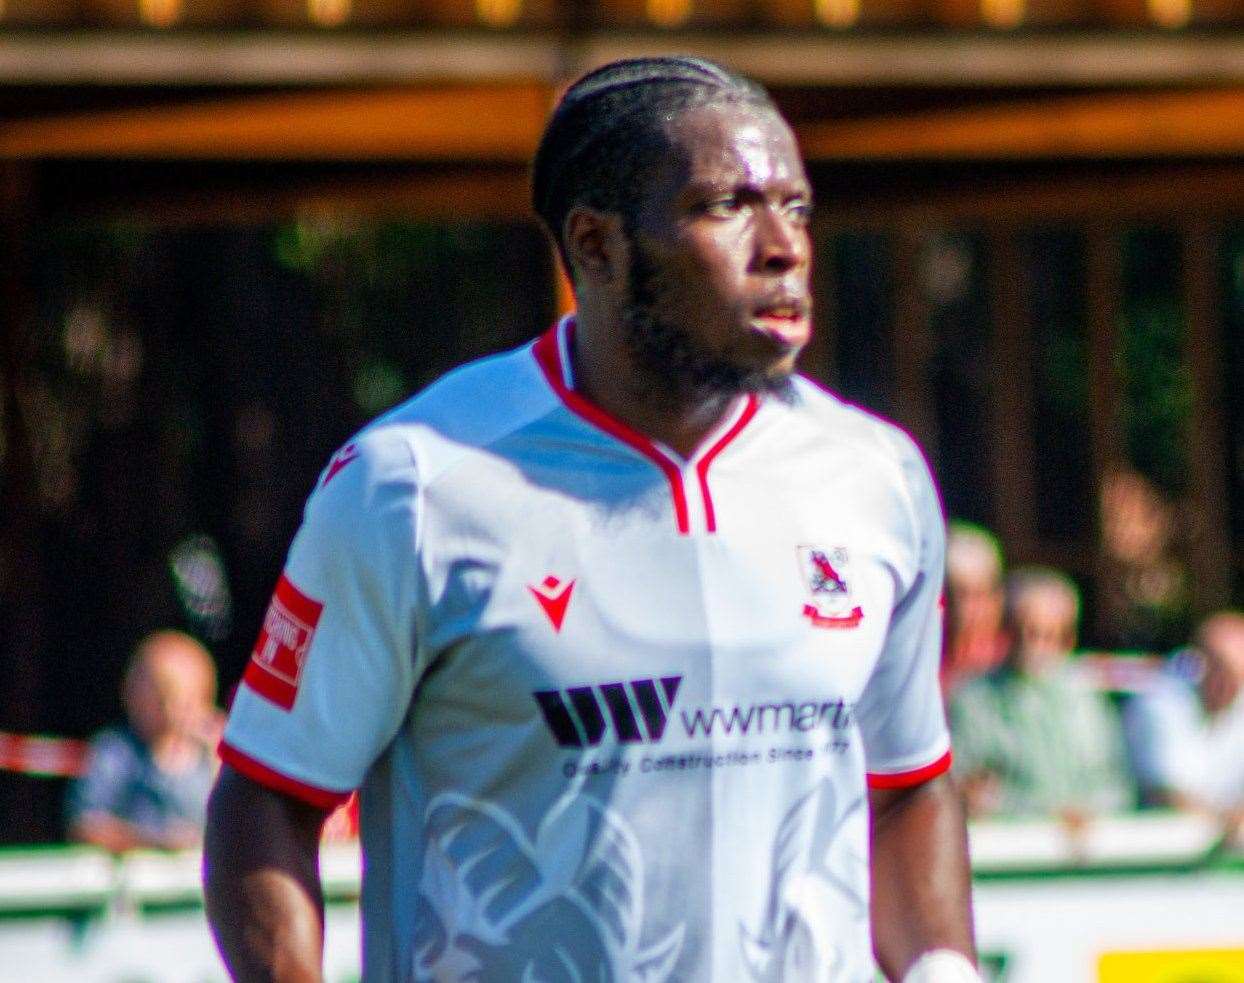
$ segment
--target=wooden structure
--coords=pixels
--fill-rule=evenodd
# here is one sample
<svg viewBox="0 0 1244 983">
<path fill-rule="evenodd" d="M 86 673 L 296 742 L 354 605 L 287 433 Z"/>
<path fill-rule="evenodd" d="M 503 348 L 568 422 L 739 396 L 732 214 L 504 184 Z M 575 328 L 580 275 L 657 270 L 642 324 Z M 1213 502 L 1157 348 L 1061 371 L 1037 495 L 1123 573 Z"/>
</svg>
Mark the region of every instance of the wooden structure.
<svg viewBox="0 0 1244 983">
<path fill-rule="evenodd" d="M 276 362 L 327 342 L 302 320 L 278 339 L 263 312 L 248 309 L 248 229 L 287 220 L 401 218 L 450 227 L 511 223 L 488 261 L 501 266 L 505 249 L 537 254 L 515 274 L 541 318 L 561 288 L 540 242 L 528 229 L 526 165 L 556 93 L 579 73 L 616 56 L 679 51 L 715 58 L 766 83 L 795 125 L 816 186 L 817 332 L 805 369 L 905 423 L 922 441 L 939 473 L 949 511 L 997 528 L 1011 561 L 1056 563 L 1091 587 L 1097 573 L 1096 491 L 1106 471 L 1154 442 L 1182 505 L 1196 610 L 1244 602 L 1244 0 L 334 0 L 0 0 L 0 622 L 0 730 L 86 735 L 118 711 L 113 695 L 126 651 L 141 632 L 167 622 L 168 552 L 195 497 L 235 500 L 192 518 L 221 539 L 234 587 L 235 630 L 215 645 L 225 687 L 240 673 L 301 498 L 353 406 L 336 376 L 285 399 L 342 419 L 295 435 L 309 445 L 293 456 L 265 407 L 248 402 L 247 374 L 269 368 L 245 358 L 257 338 Z M 232 307 L 207 325 L 183 319 L 176 252 L 133 274 L 137 296 L 164 291 L 139 399 L 128 406 L 105 386 L 92 396 L 115 426 L 76 462 L 87 476 L 76 489 L 63 472 L 43 474 L 49 448 L 70 457 L 31 378 L 48 367 L 36 355 L 86 359 L 99 328 L 88 308 L 46 325 L 38 301 L 40 232 L 113 222 L 162 229 L 197 257 L 232 242 Z M 47 839 L 59 831 L 59 789 L 0 780 L 4 839 Z M 412 384 L 471 347 L 514 342 L 485 315 L 480 339 L 427 322 Z M 206 426 L 217 441 L 174 477 L 153 445 Z M 177 401 L 193 390 L 219 411 L 208 421 L 181 418 Z M 112 352 L 115 371 L 138 372 L 133 346 Z M 63 400 L 83 400 L 84 382 L 67 366 Z M 267 305 L 286 302 L 285 286 L 254 291 Z M 214 265 L 194 296 L 215 299 Z M 245 322 L 247 345 L 234 344 L 232 319 Z M 270 504 L 268 520 L 253 520 L 256 500 Z M 1136 366 L 1159 370 L 1149 391 Z"/>
<path fill-rule="evenodd" d="M 1072 235 L 1080 273 L 1088 400 L 1082 432 L 1067 436 L 1086 447 L 1087 487 L 1127 451 L 1119 365 L 1127 230 L 1160 226 L 1174 236 L 1191 408 L 1184 438 L 1189 477 L 1182 490 L 1197 526 L 1191 539 L 1199 608 L 1216 607 L 1242 588 L 1244 446 L 1239 415 L 1222 398 L 1241 388 L 1240 361 L 1223 347 L 1240 322 L 1226 320 L 1221 258 L 1244 213 L 1244 4 L 1238 0 L 430 0 L 0 0 L 0 169 L 10 235 L 47 215 L 140 215 L 164 223 L 222 222 L 328 210 L 427 217 L 526 217 L 525 167 L 550 106 L 567 79 L 612 57 L 655 51 L 686 51 L 716 58 L 766 82 L 794 120 L 819 188 L 818 240 L 864 234 L 885 244 L 895 342 L 872 374 L 889 388 L 892 412 L 913 429 L 945 467 L 964 456 L 929 369 L 942 345 L 928 267 L 944 236 L 969 231 L 984 266 L 982 358 L 959 381 L 978 395 L 984 446 L 963 484 L 988 483 L 973 511 L 1000 531 L 1014 558 L 1055 562 L 1090 576 L 1092 517 L 1057 532 L 1042 516 L 1040 382 L 1027 370 L 1037 345 L 1028 236 L 1054 226 Z M 835 316 L 833 260 L 822 270 L 821 331 L 808 368 L 841 385 L 855 343 L 852 325 Z M 266 179 L 246 174 L 250 162 L 267 162 Z M 952 480 L 952 506 L 965 502 Z"/>
</svg>

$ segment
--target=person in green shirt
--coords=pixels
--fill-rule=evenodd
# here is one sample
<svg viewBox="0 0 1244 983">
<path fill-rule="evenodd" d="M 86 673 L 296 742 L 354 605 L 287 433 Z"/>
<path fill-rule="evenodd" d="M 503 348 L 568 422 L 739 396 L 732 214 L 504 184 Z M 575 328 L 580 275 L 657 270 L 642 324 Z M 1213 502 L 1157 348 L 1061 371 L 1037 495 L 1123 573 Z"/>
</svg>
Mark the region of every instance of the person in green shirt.
<svg viewBox="0 0 1244 983">
<path fill-rule="evenodd" d="M 1057 571 L 1030 567 L 1014 571 L 1007 583 L 1007 614 L 1012 641 L 1006 660 L 996 671 L 968 683 L 952 697 L 949 708 L 957 771 L 972 815 L 1056 816 L 1070 821 L 1132 807 L 1136 795 L 1128 774 L 1121 725 L 1113 706 L 1077 668 L 1071 656 L 1076 647 L 1081 598 L 1072 580 Z"/>
</svg>

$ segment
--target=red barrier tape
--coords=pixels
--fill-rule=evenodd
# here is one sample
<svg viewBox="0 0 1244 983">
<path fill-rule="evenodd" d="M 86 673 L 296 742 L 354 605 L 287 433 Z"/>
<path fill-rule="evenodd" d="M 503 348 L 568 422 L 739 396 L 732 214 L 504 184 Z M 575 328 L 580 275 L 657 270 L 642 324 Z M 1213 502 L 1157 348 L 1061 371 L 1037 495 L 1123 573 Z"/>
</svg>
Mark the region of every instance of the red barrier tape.
<svg viewBox="0 0 1244 983">
<path fill-rule="evenodd" d="M 88 745 L 86 741 L 38 735 L 25 735 L 0 732 L 0 770 L 42 777 L 76 777 L 85 773 Z"/>
</svg>

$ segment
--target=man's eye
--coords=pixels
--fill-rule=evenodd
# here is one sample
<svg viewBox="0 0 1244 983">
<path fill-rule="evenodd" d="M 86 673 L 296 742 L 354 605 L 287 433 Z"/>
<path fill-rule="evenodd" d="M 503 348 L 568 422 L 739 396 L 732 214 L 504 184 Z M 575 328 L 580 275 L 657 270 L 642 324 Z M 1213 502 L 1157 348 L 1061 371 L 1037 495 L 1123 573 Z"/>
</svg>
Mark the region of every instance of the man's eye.
<svg viewBox="0 0 1244 983">
<path fill-rule="evenodd" d="M 725 217 L 731 216 L 737 212 L 739 208 L 739 200 L 737 196 L 727 196 L 720 198 L 711 200 L 705 204 L 705 212 L 710 215 Z"/>
<path fill-rule="evenodd" d="M 813 211 L 813 207 L 811 202 L 803 199 L 799 199 L 787 203 L 786 208 L 786 212 L 793 220 L 806 225 L 811 219 Z"/>
</svg>

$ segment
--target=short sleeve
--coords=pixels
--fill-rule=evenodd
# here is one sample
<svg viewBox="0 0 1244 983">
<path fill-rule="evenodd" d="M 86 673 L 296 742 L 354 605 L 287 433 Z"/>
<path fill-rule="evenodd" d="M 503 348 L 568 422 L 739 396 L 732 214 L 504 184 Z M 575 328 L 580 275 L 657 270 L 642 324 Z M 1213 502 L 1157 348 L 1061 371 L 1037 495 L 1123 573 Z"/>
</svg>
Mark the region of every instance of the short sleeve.
<svg viewBox="0 0 1244 983">
<path fill-rule="evenodd" d="M 326 809 L 345 799 L 394 737 L 405 715 L 416 682 L 415 635 L 417 584 L 417 484 L 412 452 L 400 433 L 385 429 L 370 432 L 340 450 L 325 469 L 310 498 L 236 696 L 220 748 L 222 760 L 252 779 Z"/>
<path fill-rule="evenodd" d="M 906 506 L 910 552 L 907 562 L 898 565 L 903 577 L 881 653 L 856 709 L 863 741 L 870 788 L 894 788 L 917 784 L 945 772 L 950 766 L 950 744 L 938 677 L 942 639 L 942 594 L 944 575 L 945 528 L 938 495 L 921 453 L 909 439 L 903 438 L 900 447 L 903 487 L 899 490 Z"/>
</svg>

